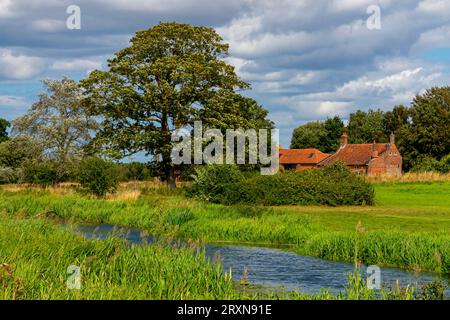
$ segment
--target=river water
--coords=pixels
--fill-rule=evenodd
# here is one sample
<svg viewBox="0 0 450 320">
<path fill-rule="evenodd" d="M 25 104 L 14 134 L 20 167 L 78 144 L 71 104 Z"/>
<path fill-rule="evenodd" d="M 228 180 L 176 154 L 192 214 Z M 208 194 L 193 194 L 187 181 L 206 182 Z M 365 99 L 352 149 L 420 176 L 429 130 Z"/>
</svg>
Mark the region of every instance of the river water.
<svg viewBox="0 0 450 320">
<path fill-rule="evenodd" d="M 323 289 L 328 289 L 335 293 L 344 290 L 347 282 L 348 274 L 355 270 L 352 263 L 330 261 L 317 258 L 299 255 L 282 249 L 239 245 L 225 245 L 209 244 L 205 246 L 205 251 L 208 257 L 213 258 L 219 256 L 223 264 L 224 270 L 228 272 L 232 270 L 233 279 L 241 280 L 245 267 L 248 271 L 248 280 L 253 284 L 278 288 L 282 287 L 286 290 L 297 290 L 308 293 L 316 293 Z M 154 239 L 150 236 L 143 237 L 139 229 L 109 225 L 97 225 L 95 226 L 80 226 L 76 227 L 78 233 L 90 239 L 105 239 L 113 235 L 134 244 L 147 243 L 152 243 Z M 435 275 L 422 273 L 416 274 L 395 268 L 381 268 L 381 282 L 384 286 L 388 284 L 395 285 L 397 279 L 401 286 L 412 285 L 416 286 L 433 281 Z M 361 271 L 364 277 L 367 268 L 363 265 Z"/>
</svg>

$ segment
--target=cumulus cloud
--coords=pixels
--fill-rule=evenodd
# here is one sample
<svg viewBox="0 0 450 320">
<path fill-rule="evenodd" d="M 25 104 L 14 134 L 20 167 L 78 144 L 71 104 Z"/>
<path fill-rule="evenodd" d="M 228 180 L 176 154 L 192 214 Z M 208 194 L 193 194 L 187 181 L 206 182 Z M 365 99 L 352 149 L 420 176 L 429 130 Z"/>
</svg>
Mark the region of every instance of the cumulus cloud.
<svg viewBox="0 0 450 320">
<path fill-rule="evenodd" d="M 40 58 L 26 55 L 13 53 L 11 50 L 0 50 L 0 78 L 18 80 L 23 80 L 31 78 L 39 74 L 46 68 L 46 64 L 44 60 Z"/>
<path fill-rule="evenodd" d="M 71 59 L 69 60 L 63 60 L 55 61 L 50 67 L 51 69 L 61 71 L 88 71 L 98 69 L 102 69 L 102 60 L 80 59 Z"/>
<path fill-rule="evenodd" d="M 253 89 L 249 94 L 270 110 L 270 116 L 281 129 L 282 141 L 290 138 L 292 128 L 309 120 L 322 120 L 329 116 L 338 115 L 345 117 L 356 109 L 380 108 L 387 109 L 398 103 L 408 104 L 414 95 L 431 86 L 449 84 L 449 62 L 436 55 L 429 59 L 423 55 L 433 49 L 450 47 L 450 1 L 444 0 L 263 0 L 232 0 L 219 2 L 206 0 L 110 0 L 78 0 L 82 15 L 81 30 L 66 30 L 67 6 L 74 3 L 69 0 L 0 0 L 0 80 L 14 81 L 75 73 L 82 76 L 90 70 L 104 68 L 108 57 L 118 50 L 128 45 L 129 38 L 138 30 L 146 29 L 160 21 L 176 21 L 214 27 L 230 46 L 231 57 L 227 59 L 242 78 L 252 84 Z M 375 4 L 381 7 L 381 30 L 370 30 L 366 27 L 367 7 Z"/>
</svg>

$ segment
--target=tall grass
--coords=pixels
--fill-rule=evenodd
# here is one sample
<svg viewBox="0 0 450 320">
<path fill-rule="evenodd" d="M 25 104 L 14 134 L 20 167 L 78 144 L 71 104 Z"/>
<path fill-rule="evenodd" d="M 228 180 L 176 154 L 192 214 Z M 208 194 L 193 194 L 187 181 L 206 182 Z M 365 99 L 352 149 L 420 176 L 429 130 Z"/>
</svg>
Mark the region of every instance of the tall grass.
<svg viewBox="0 0 450 320">
<path fill-rule="evenodd" d="M 175 248 L 162 244 L 147 246 L 129 246 L 118 240 L 112 239 L 104 241 L 88 241 L 42 221 L 14 221 L 10 219 L 0 218 L 0 299 L 226 299 L 237 298 L 241 296 L 235 289 L 231 280 L 224 277 L 220 266 L 210 264 L 202 251 L 193 255 L 193 248 Z M 66 285 L 67 269 L 71 264 L 81 267 L 82 290 L 69 290 Z"/>
<path fill-rule="evenodd" d="M 449 201 L 444 199 L 449 182 L 376 184 L 377 194 L 381 194 L 381 207 L 351 207 L 337 208 L 315 207 L 289 207 L 275 208 L 240 205 L 236 206 L 211 205 L 191 200 L 167 191 L 144 188 L 139 190 L 141 196 L 112 199 L 98 199 L 67 192 L 64 196 L 43 190 L 29 189 L 21 191 L 0 191 L 0 211 L 8 215 L 23 218 L 38 217 L 73 221 L 79 223 L 106 223 L 136 227 L 157 235 L 166 235 L 212 241 L 231 241 L 289 245 L 292 251 L 332 260 L 353 261 L 354 257 L 355 235 L 354 228 L 360 219 L 367 230 L 360 235 L 359 258 L 364 263 L 399 267 L 411 270 L 450 273 L 450 210 Z"/>
<path fill-rule="evenodd" d="M 441 283 L 433 284 L 419 295 L 415 288 L 383 288 L 377 292 L 369 289 L 358 271 L 350 275 L 346 290 L 335 295 L 325 289 L 314 295 L 294 291 L 288 292 L 277 289 L 262 288 L 247 282 L 243 285 L 233 282 L 229 274 L 224 274 L 220 265 L 210 262 L 202 251 L 198 251 L 195 247 L 175 247 L 162 243 L 147 245 L 129 245 L 117 239 L 97 240 L 87 240 L 51 223 L 40 220 L 32 220 L 22 221 L 0 216 L 0 300 L 21 299 L 187 299 L 262 299 L 337 300 L 356 299 L 360 300 L 393 299 L 443 299 L 445 288 Z M 80 266 L 81 289 L 70 289 L 67 285 L 67 268 L 72 265 Z"/>
</svg>

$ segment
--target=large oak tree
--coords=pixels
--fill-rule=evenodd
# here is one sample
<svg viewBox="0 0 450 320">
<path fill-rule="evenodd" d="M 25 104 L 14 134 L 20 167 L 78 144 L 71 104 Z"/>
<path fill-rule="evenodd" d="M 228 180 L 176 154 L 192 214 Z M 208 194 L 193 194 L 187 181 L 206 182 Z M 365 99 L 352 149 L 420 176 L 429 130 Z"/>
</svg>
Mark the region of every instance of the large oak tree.
<svg viewBox="0 0 450 320">
<path fill-rule="evenodd" d="M 171 134 L 174 130 L 191 126 L 196 119 L 220 129 L 228 125 L 231 118 L 234 125 L 247 124 L 248 119 L 255 119 L 255 123 L 265 118 L 265 111 L 250 99 L 242 97 L 237 91 L 249 88 L 248 84 L 241 80 L 236 74 L 233 66 L 226 63 L 224 59 L 228 56 L 228 46 L 213 29 L 176 23 L 161 23 L 147 30 L 138 32 L 131 40 L 130 46 L 116 53 L 114 57 L 108 61 L 109 71 L 93 71 L 89 77 L 81 82 L 86 91 L 86 107 L 92 114 L 100 116 L 103 120 L 102 127 L 95 140 L 96 145 L 113 156 L 119 158 L 143 151 L 160 159 L 161 169 L 170 187 L 175 187 L 174 170 L 171 160 L 172 141 Z M 233 105 L 226 106 L 227 101 L 232 101 Z M 242 102 L 241 107 L 235 106 L 238 101 Z"/>
</svg>

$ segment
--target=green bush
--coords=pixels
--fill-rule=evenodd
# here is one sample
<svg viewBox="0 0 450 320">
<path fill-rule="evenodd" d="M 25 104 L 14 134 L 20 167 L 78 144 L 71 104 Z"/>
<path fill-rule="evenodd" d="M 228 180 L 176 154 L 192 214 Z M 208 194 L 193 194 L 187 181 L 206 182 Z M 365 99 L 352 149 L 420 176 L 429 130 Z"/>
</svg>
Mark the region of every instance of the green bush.
<svg viewBox="0 0 450 320">
<path fill-rule="evenodd" d="M 224 190 L 225 185 L 229 185 L 231 183 L 236 183 L 242 180 L 243 176 L 237 166 L 233 165 L 205 165 L 195 169 L 195 173 L 193 177 L 194 180 L 187 192 L 189 196 L 194 196 L 200 199 L 212 202 L 219 202 L 220 197 Z"/>
<path fill-rule="evenodd" d="M 442 173 L 449 173 L 450 171 L 450 154 L 444 157 L 440 160 L 440 169 Z"/>
<path fill-rule="evenodd" d="M 98 196 L 105 196 L 109 192 L 115 192 L 117 188 L 119 180 L 117 167 L 114 163 L 95 157 L 89 157 L 83 159 L 80 163 L 78 170 L 78 181 L 84 190 Z"/>
<path fill-rule="evenodd" d="M 18 175 L 17 171 L 12 168 L 8 167 L 1 167 L 0 165 L 0 184 L 5 184 L 14 183 L 18 181 Z"/>
<path fill-rule="evenodd" d="M 148 167 L 147 164 L 143 163 L 135 162 L 131 162 L 133 163 L 126 163 L 120 164 L 120 178 L 118 178 L 122 181 L 142 181 L 151 180 L 152 176 L 152 173 Z"/>
<path fill-rule="evenodd" d="M 374 201 L 374 190 L 371 184 L 350 172 L 346 165 L 338 163 L 328 167 L 300 172 L 289 172 L 270 176 L 257 175 L 244 179 L 236 176 L 233 181 L 219 180 L 212 169 L 203 170 L 193 186 L 190 192 L 201 191 L 198 197 L 212 202 L 230 205 L 237 204 L 260 205 L 328 205 L 332 206 L 343 205 L 372 205 Z M 202 185 L 204 180 L 208 184 Z"/>
<path fill-rule="evenodd" d="M 22 164 L 21 171 L 21 182 L 29 183 L 46 187 L 50 185 L 58 183 L 58 175 L 57 168 L 55 163 L 51 161 L 45 161 L 41 162 L 33 161 L 26 161 Z"/>
<path fill-rule="evenodd" d="M 416 161 L 413 165 L 412 172 L 433 172 L 446 173 L 450 172 L 450 154 L 441 159 L 440 161 L 430 156 L 423 156 L 416 160 Z"/>
</svg>

